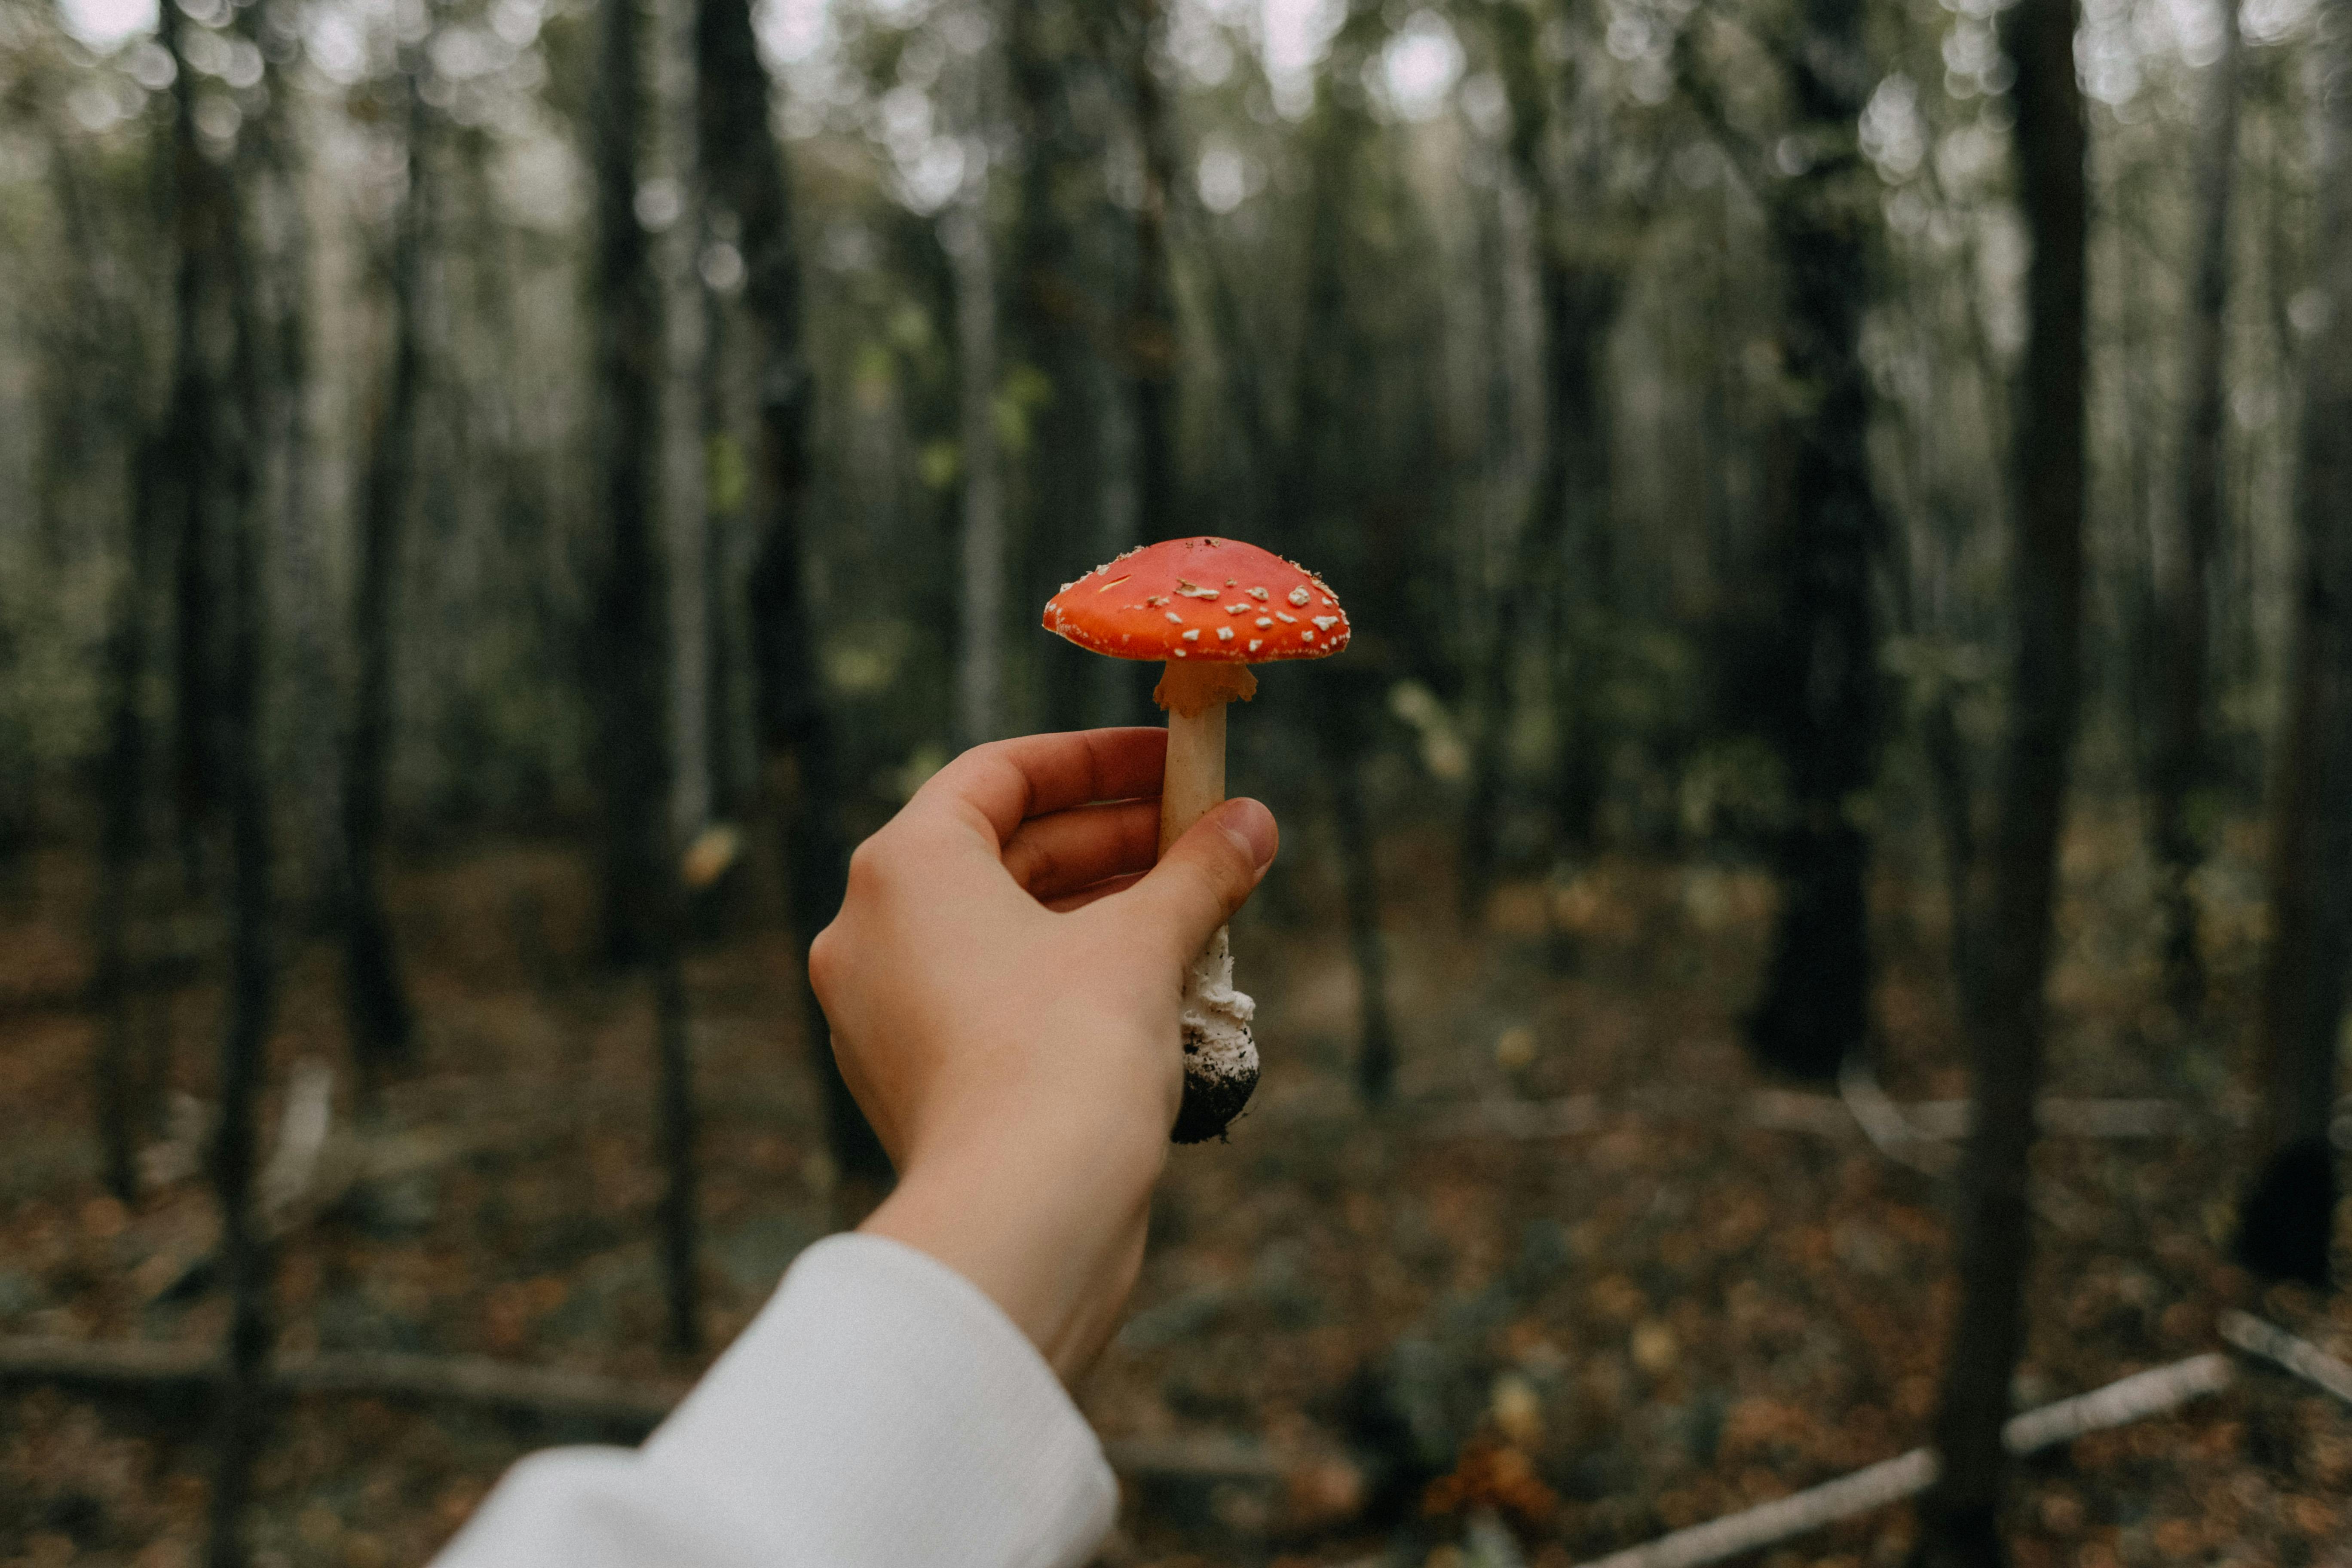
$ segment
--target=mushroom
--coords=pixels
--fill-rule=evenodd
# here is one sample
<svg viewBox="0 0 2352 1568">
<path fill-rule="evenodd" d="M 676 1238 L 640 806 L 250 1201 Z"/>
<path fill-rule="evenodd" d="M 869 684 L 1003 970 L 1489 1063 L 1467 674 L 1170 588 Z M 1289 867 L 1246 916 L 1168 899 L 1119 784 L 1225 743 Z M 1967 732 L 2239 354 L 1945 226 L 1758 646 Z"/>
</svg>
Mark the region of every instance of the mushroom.
<svg viewBox="0 0 2352 1568">
<path fill-rule="evenodd" d="M 1045 605 L 1043 626 L 1087 650 L 1123 658 L 1166 661 L 1153 699 L 1170 715 L 1158 844 L 1160 854 L 1225 796 L 1225 704 L 1255 696 L 1254 663 L 1328 657 L 1347 647 L 1351 629 L 1334 593 L 1316 575 L 1256 546 L 1227 539 L 1194 536 L 1136 549 L 1066 584 Z M 1189 971 L 1180 1008 L 1186 1077 L 1183 1101 L 1171 1137 L 1187 1144 L 1221 1135 L 1256 1087 L 1259 1059 L 1250 1028 L 1254 1000 L 1234 989 L 1228 932 L 1222 928 Z"/>
</svg>

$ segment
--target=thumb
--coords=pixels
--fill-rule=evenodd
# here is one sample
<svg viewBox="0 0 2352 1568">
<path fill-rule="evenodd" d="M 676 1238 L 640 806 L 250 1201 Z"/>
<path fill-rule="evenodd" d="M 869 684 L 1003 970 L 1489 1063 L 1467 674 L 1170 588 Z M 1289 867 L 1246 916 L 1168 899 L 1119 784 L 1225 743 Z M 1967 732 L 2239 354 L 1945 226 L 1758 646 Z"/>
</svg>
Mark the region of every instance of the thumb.
<svg viewBox="0 0 2352 1568">
<path fill-rule="evenodd" d="M 1119 919 L 1179 966 L 1189 963 L 1248 899 L 1278 847 L 1278 828 L 1269 809 L 1254 799 L 1229 800 L 1208 813 L 1171 847 L 1151 871 L 1135 884 L 1096 907 L 1120 910 Z"/>
</svg>

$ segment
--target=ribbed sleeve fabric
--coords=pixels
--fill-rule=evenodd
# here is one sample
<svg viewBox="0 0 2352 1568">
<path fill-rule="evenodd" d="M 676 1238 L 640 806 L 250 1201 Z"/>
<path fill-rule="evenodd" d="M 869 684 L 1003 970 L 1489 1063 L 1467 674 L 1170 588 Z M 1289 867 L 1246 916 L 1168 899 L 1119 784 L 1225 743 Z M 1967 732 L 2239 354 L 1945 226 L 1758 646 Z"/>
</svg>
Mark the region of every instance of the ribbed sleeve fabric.
<svg viewBox="0 0 2352 1568">
<path fill-rule="evenodd" d="M 852 1235 L 827 1238 L 803 1253 L 772 1301 L 640 1449 L 572 1447 L 534 1454 L 514 1467 L 436 1563 L 436 1568 L 916 1568 L 929 1564 L 1078 1568 L 1109 1530 L 1117 1489 L 1096 1437 L 1034 1345 L 975 1286 L 927 1255 L 886 1238 Z"/>
</svg>

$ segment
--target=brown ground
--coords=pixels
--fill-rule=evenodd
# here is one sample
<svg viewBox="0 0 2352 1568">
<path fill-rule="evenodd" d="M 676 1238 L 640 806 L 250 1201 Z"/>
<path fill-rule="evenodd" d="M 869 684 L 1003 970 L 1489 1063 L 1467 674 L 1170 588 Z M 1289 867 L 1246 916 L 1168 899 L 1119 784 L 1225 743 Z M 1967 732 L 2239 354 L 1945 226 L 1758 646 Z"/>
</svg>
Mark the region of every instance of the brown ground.
<svg viewBox="0 0 2352 1568">
<path fill-rule="evenodd" d="M 1084 1392 L 1087 1410 L 1120 1453 L 1197 1459 L 1228 1474 L 1134 1487 L 1105 1563 L 1343 1563 L 1404 1540 L 1403 1562 L 1461 1564 L 1461 1507 L 1502 1508 L 1537 1563 L 1563 1564 L 1839 1475 L 1923 1441 L 1951 1285 L 1938 1184 L 1881 1155 L 1822 1101 L 1801 1130 L 1757 1124 L 1761 1092 L 1735 1040 L 1769 914 L 1769 889 L 1739 869 L 1611 859 L 1568 885 L 1506 888 L 1484 940 L 1465 937 L 1442 895 L 1392 900 L 1393 1000 L 1405 1049 L 1399 1110 L 1368 1116 L 1348 1091 L 1355 983 L 1329 921 L 1283 927 L 1263 911 L 1236 932 L 1243 985 L 1260 994 L 1267 1078 L 1231 1143 L 1176 1153 L 1131 1325 Z M 598 980 L 580 963 L 584 885 L 568 848 L 506 846 L 450 856 L 396 878 L 397 915 L 428 1037 L 421 1069 L 387 1097 L 389 1126 L 474 1135 L 489 1146 L 344 1204 L 286 1247 L 278 1299 L 289 1345 L 480 1354 L 648 1378 L 690 1371 L 662 1357 L 645 987 Z M 2188 1043 L 2153 1005 L 2142 876 L 2122 825 L 2077 833 L 2070 847 L 2053 1089 L 2077 1096 L 2167 1097 L 2189 1108 L 2187 1131 L 2160 1140 L 2050 1139 L 2024 1397 L 2037 1404 L 2212 1347 L 2215 1311 L 2243 1304 L 2352 1353 L 2352 1301 L 2252 1291 L 2220 1258 L 2243 1139 L 2237 1039 Z M 216 1294 L 152 1300 L 156 1263 L 205 1223 L 200 1184 L 187 1178 L 126 1212 L 98 1187 L 85 1091 L 92 1021 L 4 999 L 71 987 L 82 973 L 87 869 L 60 851 L 42 856 L 0 916 L 0 1333 L 214 1342 L 225 1320 Z M 2352 1411 L 2280 1376 L 2252 1373 L 2225 1396 L 2042 1457 L 2024 1473 L 2019 1563 L 2352 1564 Z M 790 945 L 766 930 L 709 947 L 689 966 L 707 1123 L 704 1204 L 709 1338 L 721 1344 L 759 1305 L 789 1256 L 832 1224 L 835 1206 L 801 1061 Z M 323 1396 L 291 1407 L 267 1458 L 253 1536 L 263 1564 L 421 1563 L 518 1453 L 577 1432 Z M 194 1563 L 206 1493 L 201 1413 L 0 1390 L 0 1563 Z M 1885 1085 L 1903 1100 L 1961 1093 L 1930 877 L 1891 870 L 1880 894 Z M 2261 921 L 2242 857 L 2210 876 L 2217 1018 L 2241 1019 Z M 341 1061 L 335 967 L 315 945 L 290 965 L 276 1051 Z M 1762 1561 L 1853 1567 L 1897 1560 L 1911 1523 L 1895 1509 L 1818 1534 Z M 1502 1111 L 1434 1136 L 1443 1109 L 1591 1095 L 1600 1115 L 1583 1131 L 1514 1136 Z M 1402 1474 L 1402 1534 L 1355 1513 L 1418 1422 L 1435 1447 L 1465 1455 L 1450 1477 Z M 207 983 L 173 998 L 177 1087 L 205 1095 L 218 993 Z M 1441 845 L 1401 838 L 1389 845 L 1388 885 L 1443 888 Z M 1310 864 L 1268 906 L 1329 912 L 1334 890 Z"/>
</svg>

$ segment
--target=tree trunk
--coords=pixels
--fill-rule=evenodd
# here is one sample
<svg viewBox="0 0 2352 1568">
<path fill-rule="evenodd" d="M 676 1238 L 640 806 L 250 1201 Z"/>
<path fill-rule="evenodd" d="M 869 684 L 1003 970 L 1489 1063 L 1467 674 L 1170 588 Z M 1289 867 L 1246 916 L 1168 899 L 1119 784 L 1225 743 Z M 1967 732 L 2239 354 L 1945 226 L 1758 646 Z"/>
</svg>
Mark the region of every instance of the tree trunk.
<svg viewBox="0 0 2352 1568">
<path fill-rule="evenodd" d="M 424 75 L 428 68 L 430 35 L 404 52 L 404 189 L 393 216 L 391 357 L 373 432 L 360 511 L 360 549 L 353 603 L 353 641 L 359 662 L 352 713 L 345 742 L 341 908 L 345 1003 L 356 1074 L 363 1100 L 370 1100 L 384 1073 L 409 1058 L 413 1041 L 413 1016 L 379 879 L 389 757 L 394 721 L 398 584 L 416 465 L 416 415 L 423 373 L 422 276 L 432 193 Z"/>
<path fill-rule="evenodd" d="M 661 235 L 658 265 L 667 354 L 661 452 L 671 647 L 667 655 L 670 772 L 669 826 L 672 843 L 687 845 L 709 821 L 713 791 L 710 766 L 709 599 L 711 534 L 707 492 L 708 458 L 703 441 L 705 375 L 715 366 L 703 341 L 707 302 L 698 263 L 708 232 L 697 143 L 699 115 L 696 80 L 697 0 L 662 0 L 658 7 L 661 172 L 678 193 L 678 212 Z"/>
<path fill-rule="evenodd" d="M 2273 821 L 2272 944 L 2265 971 L 2263 1021 L 2266 1054 L 2261 1165 L 2242 1206 L 2235 1250 L 2247 1266 L 2263 1276 L 2326 1286 L 2338 1184 L 2330 1139 L 2348 958 L 2352 958 L 2352 0 L 2328 0 L 2316 37 L 2315 189 L 2319 193 L 2318 289 L 2330 306 L 2326 326 L 2303 350 L 2304 400 L 2296 484 L 2300 555 L 2296 585 L 2296 647 Z"/>
<path fill-rule="evenodd" d="M 1793 87 L 1812 162 L 1771 203 L 1769 215 L 1782 272 L 1781 357 L 1800 409 L 1782 436 L 1791 466 L 1777 541 L 1781 609 L 1769 731 L 1787 773 L 1790 814 L 1774 855 L 1782 894 L 1762 996 L 1745 1022 L 1749 1048 L 1761 1065 L 1803 1079 L 1826 1082 L 1865 1040 L 1870 982 L 1866 889 L 1871 846 L 1856 810 L 1875 773 L 1880 706 L 1877 639 L 1871 596 L 1870 555 L 1881 526 L 1866 446 L 1872 400 L 1861 357 L 1862 321 L 1869 290 L 1868 227 L 1853 216 L 1853 183 L 1872 178 L 1853 154 L 1853 129 L 1870 82 L 1859 0 L 1808 0 L 1793 63 Z"/>
<path fill-rule="evenodd" d="M 681 959 L 676 898 L 658 923 L 655 936 L 654 994 L 660 1089 L 659 1140 L 667 1179 L 660 1206 L 670 1350 L 680 1355 L 695 1355 L 701 1347 L 698 1261 L 698 1121 L 694 1095 L 689 1010 Z"/>
<path fill-rule="evenodd" d="M 228 313 L 232 357 L 217 430 L 225 561 L 212 578 L 221 587 L 218 617 L 223 634 L 214 746 L 229 816 L 228 1005 L 217 1071 L 218 1112 L 210 1164 L 221 1216 L 221 1274 L 232 1307 L 226 1350 L 227 1376 L 218 1406 L 208 1560 L 214 1568 L 236 1568 L 246 1561 L 241 1524 L 268 1420 L 268 1359 L 273 1331 L 270 1303 L 271 1248 L 252 1199 L 257 1159 L 257 1113 L 275 1005 L 270 811 L 264 717 L 267 616 L 258 450 L 268 409 L 252 258 L 234 190 L 221 189 L 213 239 Z"/>
<path fill-rule="evenodd" d="M 2016 431 L 2012 576 L 2018 631 L 1997 819 L 1989 852 L 1986 902 L 1978 912 L 1980 999 L 1970 1022 L 1973 1129 L 1963 1161 L 1958 1223 L 1961 1300 L 1946 1361 L 1934 1434 L 1941 1474 L 1921 1508 L 1918 1564 L 1984 1566 L 2003 1561 L 1999 1525 L 2009 1467 L 2000 1435 L 2024 1336 L 2023 1297 L 2031 1242 L 2027 1171 L 2042 1060 L 2057 849 L 2079 707 L 2084 488 L 2086 132 L 2074 56 L 2074 0 L 2020 0 L 2009 46 L 2017 67 L 2015 141 L 2024 220 L 2032 248 L 2026 281 L 2029 331 Z"/>
<path fill-rule="evenodd" d="M 960 640 L 956 673 L 956 740 L 961 747 L 997 739 L 1003 728 L 1004 600 L 1006 555 L 998 458 L 995 403 L 997 363 L 992 247 L 985 215 L 985 175 L 969 186 L 941 219 L 940 235 L 952 271 L 960 390 L 961 491 Z"/>
<path fill-rule="evenodd" d="M 746 269 L 742 300 L 757 329 L 759 428 L 751 507 L 757 545 L 745 593 L 760 748 L 790 780 L 783 805 L 788 915 L 804 973 L 807 943 L 838 911 L 845 883 L 849 847 L 842 825 L 837 738 L 825 701 L 811 626 L 814 616 L 805 580 L 803 528 L 810 484 L 809 434 L 815 396 L 803 335 L 801 279 L 785 168 L 768 121 L 769 81 L 758 59 L 748 0 L 698 0 L 697 27 L 700 159 L 710 198 L 736 217 Z M 879 1185 L 890 1177 L 889 1162 L 840 1077 L 824 1014 L 805 984 L 803 993 L 805 1045 L 824 1100 L 829 1151 L 838 1172 L 862 1184 Z"/>
<path fill-rule="evenodd" d="M 1381 921 L 1376 838 L 1362 791 L 1362 758 L 1378 700 L 1378 682 L 1343 677 L 1345 689 L 1337 699 L 1318 703 L 1325 715 L 1325 753 L 1332 759 L 1331 802 L 1340 854 L 1350 952 L 1358 973 L 1360 1037 L 1356 1070 L 1358 1090 L 1368 1105 L 1383 1105 L 1392 1097 L 1397 1062 L 1395 1032 L 1386 1001 L 1386 950 Z"/>
<path fill-rule="evenodd" d="M 1078 110 L 1076 88 L 1101 62 L 1079 47 L 1097 37 L 1067 3 L 1038 0 L 1009 9 L 1007 45 L 1011 100 L 1024 153 L 1008 300 L 1013 353 L 1043 382 L 1024 458 L 1026 578 L 1030 602 L 1041 603 L 1062 583 L 1123 547 L 1131 527 L 1107 538 L 1114 510 L 1103 505 L 1113 418 L 1100 384 L 1110 375 L 1097 340 L 1102 329 L 1100 255 L 1117 214 L 1105 197 L 1099 173 L 1106 152 L 1100 130 Z M 1081 729 L 1100 718 L 1096 700 L 1104 661 L 1055 637 L 1034 642 L 1045 728 Z"/>
<path fill-rule="evenodd" d="M 1292 426 L 1272 490 L 1268 524 L 1307 542 L 1318 567 L 1346 580 L 1345 567 L 1360 566 L 1358 623 L 1392 628 L 1381 636 L 1357 638 L 1344 668 L 1326 678 L 1326 690 L 1310 700 L 1320 754 L 1328 763 L 1350 942 L 1360 996 L 1357 1086 L 1368 1104 L 1382 1104 L 1393 1090 L 1397 1050 L 1385 995 L 1386 973 L 1374 832 L 1363 794 L 1362 770 L 1381 722 L 1381 707 L 1404 628 L 1375 605 L 1396 607 L 1398 563 L 1380 557 L 1364 527 L 1370 504 L 1357 459 L 1354 397 L 1370 382 L 1370 356 L 1364 334 L 1349 313 L 1347 283 L 1354 246 L 1350 204 L 1360 193 L 1360 163 L 1372 132 L 1360 79 L 1381 25 L 1375 6 L 1351 0 L 1334 42 L 1306 135 L 1310 170 L 1303 328 Z"/>
<path fill-rule="evenodd" d="M 93 911 L 94 994 L 102 1011 L 92 1083 L 104 1179 L 110 1193 L 127 1203 L 137 1195 L 135 1146 L 143 1121 L 136 1067 L 131 926 L 137 877 L 146 850 L 147 731 L 140 700 L 150 661 L 149 618 L 155 609 L 155 539 L 159 521 L 159 462 L 141 400 L 141 336 L 127 303 L 104 280 L 113 276 L 120 260 L 103 253 L 79 164 L 62 135 L 56 135 L 48 151 L 67 247 L 72 257 L 76 306 L 100 356 L 100 416 L 121 436 L 128 458 L 121 572 L 113 584 L 101 656 L 106 742 L 100 784 L 100 884 Z"/>
<path fill-rule="evenodd" d="M 209 621 L 213 488 L 216 482 L 207 426 L 210 380 L 205 357 L 205 314 L 211 298 L 211 247 L 220 218 L 220 178 L 205 161 L 194 122 L 195 80 L 180 50 L 185 22 L 159 11 L 159 34 L 176 68 L 172 85 L 173 221 L 176 249 L 173 310 L 173 369 L 163 444 L 176 530 L 173 567 L 173 821 L 184 880 L 193 891 L 203 880 L 202 835 L 215 793 L 211 744 L 213 646 Z"/>
<path fill-rule="evenodd" d="M 1504 544 L 1505 577 L 1492 596 L 1490 633 L 1473 679 L 1479 715 L 1464 814 L 1460 857 L 1459 912 L 1468 924 L 1480 921 L 1494 880 L 1514 707 L 1514 679 L 1528 611 L 1537 601 L 1545 561 L 1564 512 L 1570 442 L 1558 416 L 1570 346 L 1559 310 L 1565 292 L 1555 286 L 1563 271 L 1555 225 L 1553 182 L 1543 155 L 1553 116 L 1554 84 L 1546 54 L 1537 47 L 1532 11 L 1514 5 L 1489 11 L 1511 117 L 1506 164 L 1496 179 L 1496 206 L 1505 209 L 1512 180 L 1524 197 L 1538 275 L 1536 326 L 1542 342 L 1546 405 L 1540 428 L 1541 461 L 1520 513 L 1510 524 Z M 1500 441 L 1508 424 L 1509 289 L 1490 289 L 1489 443 Z M 1494 272 L 1507 267 L 1507 246 L 1498 238 Z M 1507 468 L 1507 452 L 1494 465 L 1499 474 Z"/>
<path fill-rule="evenodd" d="M 1176 177 L 1172 128 L 1153 58 L 1161 28 L 1162 0 L 1132 0 L 1129 65 L 1132 110 L 1143 178 L 1134 225 L 1134 294 L 1124 345 L 1133 409 L 1138 526 L 1142 539 L 1152 542 L 1176 535 L 1180 515 L 1176 444 L 1176 367 L 1178 342 L 1167 230 L 1169 202 Z"/>
<path fill-rule="evenodd" d="M 2187 403 L 2174 536 L 2159 562 L 2157 649 L 2161 679 L 2153 771 L 2152 827 L 2164 919 L 2163 972 L 2167 994 L 2182 1017 L 2193 1016 L 2201 1006 L 2205 985 L 2192 878 L 2204 858 L 2206 836 L 2193 798 L 2209 773 L 2206 727 L 2211 621 L 2210 584 L 2224 513 L 2225 316 L 2230 278 L 2231 216 L 2236 157 L 2241 49 L 2236 0 L 2222 0 L 2222 51 L 2206 73 L 2197 175 L 2198 251 L 2186 331 L 2184 384 Z"/>
<path fill-rule="evenodd" d="M 670 901 L 671 868 L 666 852 L 667 790 L 666 702 L 669 647 L 665 623 L 665 563 L 656 518 L 661 444 L 662 309 L 646 231 L 636 212 L 636 154 L 646 119 L 637 0 L 603 0 L 591 157 L 596 194 L 595 299 L 598 485 L 604 548 L 594 600 L 589 655 L 603 788 L 602 936 L 608 961 L 630 964 L 655 956 L 655 926 Z"/>
</svg>

